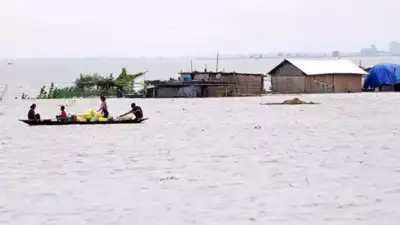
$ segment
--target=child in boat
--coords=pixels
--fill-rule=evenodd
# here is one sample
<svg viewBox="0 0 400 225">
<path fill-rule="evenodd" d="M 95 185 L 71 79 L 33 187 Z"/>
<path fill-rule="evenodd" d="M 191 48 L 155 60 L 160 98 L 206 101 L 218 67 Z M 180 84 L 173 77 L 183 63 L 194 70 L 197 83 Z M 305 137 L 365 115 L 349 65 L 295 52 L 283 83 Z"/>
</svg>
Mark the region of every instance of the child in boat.
<svg viewBox="0 0 400 225">
<path fill-rule="evenodd" d="M 40 114 L 36 114 L 35 111 L 36 108 L 36 104 L 32 104 L 30 107 L 30 109 L 28 113 L 28 120 L 40 120 Z"/>
<path fill-rule="evenodd" d="M 106 100 L 107 99 L 103 96 L 100 96 L 101 104 L 100 109 L 97 111 L 102 113 L 104 118 L 108 118 L 109 114 L 107 105 Z"/>
<path fill-rule="evenodd" d="M 65 106 L 62 105 L 60 108 L 61 112 L 60 117 L 63 118 L 67 118 L 67 113 L 65 111 Z"/>
<path fill-rule="evenodd" d="M 65 111 L 65 107 L 63 104 L 60 108 L 61 112 L 60 115 L 59 115 L 55 117 L 59 120 L 66 120 L 68 119 L 67 114 Z"/>
<path fill-rule="evenodd" d="M 119 118 L 123 117 L 131 113 L 135 115 L 135 119 L 133 120 L 138 120 L 143 118 L 143 112 L 140 106 L 138 106 L 134 103 L 132 103 L 131 106 L 131 110 L 128 112 L 118 117 Z"/>
</svg>

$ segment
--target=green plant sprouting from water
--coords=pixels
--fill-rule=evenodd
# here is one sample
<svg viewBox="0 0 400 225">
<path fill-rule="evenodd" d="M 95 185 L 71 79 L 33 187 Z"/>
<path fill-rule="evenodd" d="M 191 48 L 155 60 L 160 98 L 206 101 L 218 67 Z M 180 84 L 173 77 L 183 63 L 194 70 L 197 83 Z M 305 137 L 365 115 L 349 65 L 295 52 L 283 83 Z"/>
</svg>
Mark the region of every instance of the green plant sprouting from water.
<svg viewBox="0 0 400 225">
<path fill-rule="evenodd" d="M 44 85 L 40 90 L 39 94 L 36 98 L 43 99 L 56 99 L 63 98 L 86 97 L 103 95 L 108 96 L 114 96 L 119 94 L 117 93 L 129 93 L 136 94 L 133 86 L 136 79 L 144 75 L 147 72 L 142 72 L 134 74 L 128 74 L 126 68 L 122 68 L 121 72 L 115 80 L 112 73 L 108 77 L 104 77 L 96 73 L 92 74 L 82 74 L 77 78 L 75 80 L 74 84 L 66 87 L 56 87 L 53 82 L 52 82 L 48 88 Z"/>
</svg>

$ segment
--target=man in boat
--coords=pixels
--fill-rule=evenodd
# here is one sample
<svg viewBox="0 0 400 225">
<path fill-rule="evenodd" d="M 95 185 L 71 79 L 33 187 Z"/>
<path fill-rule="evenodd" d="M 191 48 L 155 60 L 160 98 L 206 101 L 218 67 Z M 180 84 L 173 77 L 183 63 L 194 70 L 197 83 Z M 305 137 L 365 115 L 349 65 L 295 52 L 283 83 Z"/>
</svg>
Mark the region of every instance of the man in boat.
<svg viewBox="0 0 400 225">
<path fill-rule="evenodd" d="M 131 110 L 128 112 L 116 118 L 120 118 L 125 116 L 131 113 L 135 115 L 135 119 L 133 120 L 138 120 L 143 118 L 143 112 L 140 106 L 138 106 L 134 103 L 132 103 L 131 106 Z"/>
<path fill-rule="evenodd" d="M 36 106 L 36 104 L 32 104 L 30 107 L 30 109 L 28 113 L 28 119 L 31 120 L 40 120 L 40 114 L 36 114 L 35 112 Z"/>
</svg>

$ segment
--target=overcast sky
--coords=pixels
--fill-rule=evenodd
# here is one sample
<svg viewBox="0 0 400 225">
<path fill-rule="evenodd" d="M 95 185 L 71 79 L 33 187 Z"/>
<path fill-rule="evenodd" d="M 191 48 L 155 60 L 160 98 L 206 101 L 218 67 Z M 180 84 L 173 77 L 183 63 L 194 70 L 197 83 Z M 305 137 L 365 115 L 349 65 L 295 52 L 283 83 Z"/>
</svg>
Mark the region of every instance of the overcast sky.
<svg viewBox="0 0 400 225">
<path fill-rule="evenodd" d="M 387 45 L 390 40 L 400 40 L 400 30 L 395 26 L 400 18 L 397 10 L 400 6 L 400 2 L 393 0 L 330 0 L 178 0 L 9 0 L 0 0 L 0 57 L 78 57 L 99 56 L 122 57 L 208 55 L 213 54 L 218 50 L 222 53 L 257 53 L 283 51 L 305 51 L 310 52 L 339 50 L 348 51 L 356 51 L 373 43 L 379 48 L 387 49 Z"/>
</svg>

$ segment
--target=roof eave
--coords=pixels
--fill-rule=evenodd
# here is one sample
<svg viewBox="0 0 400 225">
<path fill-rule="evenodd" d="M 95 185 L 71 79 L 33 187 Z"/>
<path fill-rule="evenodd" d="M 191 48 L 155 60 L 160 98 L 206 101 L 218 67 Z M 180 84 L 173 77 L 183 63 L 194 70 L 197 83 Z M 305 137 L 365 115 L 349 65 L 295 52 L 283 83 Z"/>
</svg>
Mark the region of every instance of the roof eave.
<svg viewBox="0 0 400 225">
<path fill-rule="evenodd" d="M 322 73 L 318 74 L 304 74 L 307 76 L 313 76 L 328 75 L 362 75 L 360 76 L 365 75 L 366 75 L 369 73 Z"/>
<path fill-rule="evenodd" d="M 207 72 L 201 71 L 194 71 L 190 72 L 180 72 L 177 74 L 184 75 L 191 74 L 195 75 L 199 75 L 214 74 L 212 75 L 220 74 L 224 76 L 229 75 L 238 75 L 249 76 L 253 76 L 268 77 L 268 75 L 260 73 L 250 73 L 232 72 L 224 72 L 206 71 Z"/>
</svg>

